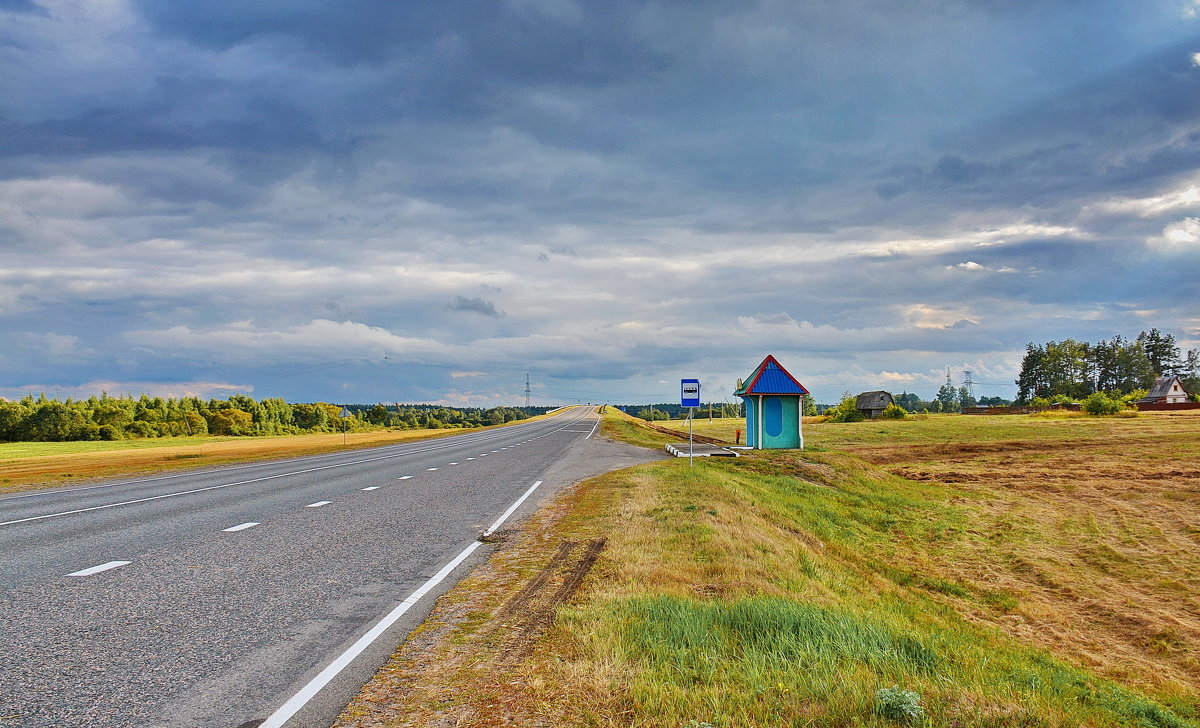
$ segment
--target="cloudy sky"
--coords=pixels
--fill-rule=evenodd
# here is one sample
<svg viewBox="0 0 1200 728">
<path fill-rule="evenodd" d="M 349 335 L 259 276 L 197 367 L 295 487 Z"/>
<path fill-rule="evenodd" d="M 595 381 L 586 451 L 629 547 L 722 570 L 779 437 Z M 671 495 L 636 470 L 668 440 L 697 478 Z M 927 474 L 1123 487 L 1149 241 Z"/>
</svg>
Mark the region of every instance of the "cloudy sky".
<svg viewBox="0 0 1200 728">
<path fill-rule="evenodd" d="M 795 1 L 354 0 L 0 0 L 0 395 L 120 393 L 280 396 L 293 401 L 432 401 L 489 406 L 521 403 L 528 371 L 536 403 L 671 401 L 683 376 L 702 379 L 706 398 L 721 399 L 770 352 L 825 402 L 846 390 L 936 391 L 949 365 L 956 380 L 969 368 L 981 395 L 1011 396 L 1024 344 L 1071 337 L 1091 341 L 1159 326 L 1190 349 L 1200 341 L 1200 0 L 821 0 Z"/>
</svg>

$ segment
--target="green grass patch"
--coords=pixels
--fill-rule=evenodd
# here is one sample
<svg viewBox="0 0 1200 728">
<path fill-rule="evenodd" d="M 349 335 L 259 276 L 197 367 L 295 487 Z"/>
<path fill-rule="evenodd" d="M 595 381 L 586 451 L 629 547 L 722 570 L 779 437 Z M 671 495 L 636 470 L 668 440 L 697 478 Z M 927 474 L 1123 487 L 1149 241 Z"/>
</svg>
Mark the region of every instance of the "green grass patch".
<svg viewBox="0 0 1200 728">
<path fill-rule="evenodd" d="M 239 438 L 217 437 L 177 437 L 137 439 L 108 441 L 36 442 L 10 442 L 0 443 L 0 459 L 30 457 L 125 450 L 138 450 L 211 444 L 212 443 L 235 441 Z"/>
<path fill-rule="evenodd" d="M 755 597 L 720 603 L 655 595 L 612 604 L 610 622 L 623 626 L 617 638 L 622 658 L 637 668 L 629 695 L 637 713 L 653 725 L 677 725 L 687 716 L 718 726 L 785 725 L 808 718 L 820 725 L 893 725 L 879 709 L 878 692 L 897 685 L 918 695 L 930 725 L 1017 726 L 1101 725 L 1185 728 L 1195 723 L 1152 701 L 1039 653 L 1011 645 L 1003 646 L 965 630 L 931 632 L 918 623 L 895 618 L 888 620 L 781 598 Z"/>
</svg>

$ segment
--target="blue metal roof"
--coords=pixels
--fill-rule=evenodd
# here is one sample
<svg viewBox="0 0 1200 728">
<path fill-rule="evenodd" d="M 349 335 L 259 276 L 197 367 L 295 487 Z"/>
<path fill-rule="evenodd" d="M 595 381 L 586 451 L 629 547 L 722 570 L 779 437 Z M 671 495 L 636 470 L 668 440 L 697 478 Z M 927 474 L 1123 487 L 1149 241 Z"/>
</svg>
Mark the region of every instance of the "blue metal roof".
<svg viewBox="0 0 1200 728">
<path fill-rule="evenodd" d="M 768 356 L 751 375 L 744 386 L 734 393 L 739 396 L 754 394 L 795 395 L 808 394 L 807 390 L 776 361 L 773 356 Z"/>
</svg>

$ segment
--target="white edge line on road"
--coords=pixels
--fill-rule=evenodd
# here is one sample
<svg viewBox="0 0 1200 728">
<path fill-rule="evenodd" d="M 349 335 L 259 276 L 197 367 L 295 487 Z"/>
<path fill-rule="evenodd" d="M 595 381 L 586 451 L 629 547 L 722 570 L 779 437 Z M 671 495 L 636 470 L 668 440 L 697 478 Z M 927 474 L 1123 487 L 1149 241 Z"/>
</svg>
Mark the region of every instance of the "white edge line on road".
<svg viewBox="0 0 1200 728">
<path fill-rule="evenodd" d="M 222 532 L 236 532 L 248 529 L 262 524 L 258 522 L 247 522 L 226 529 L 222 529 Z"/>
<path fill-rule="evenodd" d="M 490 535 L 496 531 L 503 523 L 544 481 L 537 481 L 504 512 L 484 533 L 485 536 Z"/>
<path fill-rule="evenodd" d="M 473 541 L 451 561 L 396 607 L 300 690 L 262 723 L 258 728 L 280 728 L 359 655 L 396 622 L 427 593 L 439 584 L 481 545 L 481 541 Z"/>
<path fill-rule="evenodd" d="M 72 577 L 84 577 L 126 565 L 131 561 L 111 561 L 105 563 L 65 575 Z"/>
<path fill-rule="evenodd" d="M 590 439 L 595 432 L 600 422 L 598 417 L 592 429 L 592 430 L 585 439 Z"/>
<path fill-rule="evenodd" d="M 324 506 L 331 503 L 331 501 L 319 501 L 303 506 L 309 508 L 315 508 Z"/>
<path fill-rule="evenodd" d="M 475 540 L 361 637 L 262 723 L 258 728 L 282 728 L 290 718 L 298 712 L 325 686 L 330 682 L 425 595 L 447 577 L 481 545 L 481 541 Z M 492 534 L 544 481 L 537 481 L 507 509 L 483 535 Z"/>
</svg>

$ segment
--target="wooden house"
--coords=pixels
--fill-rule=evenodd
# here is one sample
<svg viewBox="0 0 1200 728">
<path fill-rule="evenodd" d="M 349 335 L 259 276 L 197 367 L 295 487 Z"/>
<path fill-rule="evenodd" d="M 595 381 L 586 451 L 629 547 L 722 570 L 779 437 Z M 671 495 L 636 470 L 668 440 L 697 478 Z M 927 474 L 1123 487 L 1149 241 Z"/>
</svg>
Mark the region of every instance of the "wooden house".
<svg viewBox="0 0 1200 728">
<path fill-rule="evenodd" d="M 873 391 L 861 393 L 857 396 L 856 403 L 856 409 L 863 413 L 867 418 L 873 419 L 879 415 L 890 405 L 894 403 L 892 395 L 885 391 Z"/>
<path fill-rule="evenodd" d="M 1189 402 L 1189 394 L 1184 388 L 1178 376 L 1158 377 L 1147 395 L 1136 402 L 1139 404 L 1180 404 Z"/>
</svg>

